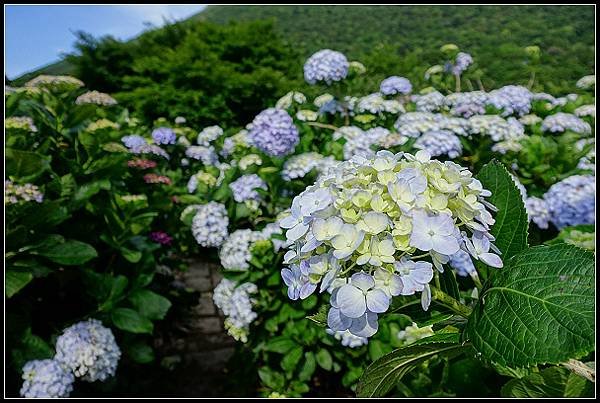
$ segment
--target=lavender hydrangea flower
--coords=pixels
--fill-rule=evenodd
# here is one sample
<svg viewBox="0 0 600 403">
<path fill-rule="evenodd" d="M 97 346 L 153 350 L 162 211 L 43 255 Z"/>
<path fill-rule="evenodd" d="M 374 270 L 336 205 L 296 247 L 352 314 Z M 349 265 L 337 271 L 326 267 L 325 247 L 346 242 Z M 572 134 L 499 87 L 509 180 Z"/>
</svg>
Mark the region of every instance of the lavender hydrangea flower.
<svg viewBox="0 0 600 403">
<path fill-rule="evenodd" d="M 141 136 L 137 135 L 128 135 L 122 137 L 121 140 L 126 147 L 130 149 L 135 149 L 148 144 L 146 140 Z"/>
<path fill-rule="evenodd" d="M 432 131 L 429 131 L 425 133 L 417 139 L 414 145 L 415 148 L 427 150 L 431 156 L 435 156 L 446 155 L 450 158 L 456 158 L 462 154 L 462 146 L 459 137 L 447 130 Z"/>
<path fill-rule="evenodd" d="M 385 95 L 391 95 L 400 94 L 404 95 L 409 94 L 412 90 L 412 85 L 409 80 L 403 77 L 395 76 L 390 76 L 382 81 L 380 85 L 380 92 Z"/>
<path fill-rule="evenodd" d="M 198 134 L 197 139 L 197 144 L 203 146 L 209 146 L 212 142 L 218 138 L 224 133 L 222 128 L 216 125 L 210 126 L 205 128 Z"/>
<path fill-rule="evenodd" d="M 534 222 L 539 228 L 543 229 L 547 229 L 549 223 L 551 219 L 550 212 L 546 200 L 540 198 L 534 197 L 528 197 L 525 203 L 527 213 L 529 220 Z"/>
<path fill-rule="evenodd" d="M 53 359 L 45 359 L 43 360 L 35 360 L 29 361 L 24 365 L 22 374 L 23 384 L 20 391 L 21 396 L 27 398 L 61 398 L 68 397 L 72 391 L 75 378 L 71 372 L 63 365 L 59 362 Z"/>
<path fill-rule="evenodd" d="M 243 175 L 235 181 L 229 184 L 229 186 L 232 191 L 235 202 L 241 203 L 248 200 L 260 200 L 261 198 L 260 194 L 255 190 L 259 188 L 267 191 L 267 184 L 256 174 L 251 174 L 247 175 Z"/>
<path fill-rule="evenodd" d="M 103 381 L 115 374 L 121 353 L 111 330 L 103 326 L 99 320 L 89 319 L 66 328 L 56 342 L 56 354 L 55 359 L 63 364 L 77 376 L 88 382 L 93 382 L 97 380 Z"/>
<path fill-rule="evenodd" d="M 308 272 L 309 267 L 308 262 L 304 261 L 299 265 L 292 264 L 289 269 L 285 268 L 280 271 L 285 284 L 288 286 L 288 296 L 291 300 L 304 299 L 313 294 L 317 287 L 317 284 L 312 283 L 309 281 Z"/>
<path fill-rule="evenodd" d="M 250 296 L 259 290 L 255 284 L 247 282 L 239 285 L 233 281 L 225 278 L 214 288 L 213 299 L 215 304 L 223 313 L 227 317 L 224 324 L 229 334 L 237 340 L 246 342 L 249 326 L 258 316 L 252 309 L 254 301 Z"/>
<path fill-rule="evenodd" d="M 198 244 L 204 247 L 219 247 L 224 242 L 228 235 L 228 230 L 229 220 L 225 205 L 212 201 L 206 204 L 198 206 L 192 221 L 192 233 Z"/>
<path fill-rule="evenodd" d="M 498 109 L 502 110 L 501 116 L 505 116 L 516 115 L 521 116 L 529 113 L 531 107 L 532 93 L 526 88 L 522 86 L 512 85 L 508 85 L 492 91 L 488 95 L 488 104 L 493 106 Z"/>
<path fill-rule="evenodd" d="M 559 112 L 548 116 L 543 120 L 541 128 L 544 132 L 559 133 L 569 130 L 581 134 L 591 134 L 591 126 L 585 121 L 573 114 Z"/>
<path fill-rule="evenodd" d="M 573 175 L 551 186 L 544 198 L 547 202 L 553 224 L 560 229 L 567 226 L 585 224 L 593 224 L 595 221 L 595 177 L 588 175 Z"/>
<path fill-rule="evenodd" d="M 463 52 L 459 52 L 456 57 L 454 65 L 452 67 L 452 73 L 455 75 L 460 75 L 473 63 L 473 59 L 471 55 L 467 53 Z"/>
<path fill-rule="evenodd" d="M 346 347 L 355 348 L 368 344 L 368 338 L 353 335 L 349 330 L 339 331 L 335 331 L 331 329 L 326 329 L 327 333 L 334 336 L 338 340 L 340 340 L 342 345 Z"/>
<path fill-rule="evenodd" d="M 268 108 L 257 115 L 253 121 L 248 127 L 248 141 L 269 156 L 280 157 L 292 153 L 294 149 L 299 142 L 299 133 L 290 116 L 285 110 L 273 108 Z"/>
<path fill-rule="evenodd" d="M 394 268 L 399 275 L 403 284 L 402 295 L 412 295 L 418 291 L 423 291 L 425 287 L 433 278 L 433 267 L 431 263 L 422 261 L 413 261 L 403 257 L 401 260 L 394 263 Z"/>
<path fill-rule="evenodd" d="M 446 96 L 437 91 L 432 91 L 428 93 L 423 95 L 416 95 L 412 97 L 416 105 L 416 110 L 419 112 L 433 112 L 438 111 L 447 106 Z"/>
<path fill-rule="evenodd" d="M 468 253 L 461 249 L 456 253 L 450 257 L 449 264 L 456 271 L 459 276 L 465 277 L 475 272 L 475 268 L 471 257 Z"/>
<path fill-rule="evenodd" d="M 347 76 L 349 68 L 349 63 L 347 59 L 342 53 L 328 49 L 323 49 L 313 54 L 306 62 L 304 66 L 304 77 L 307 83 L 311 84 L 315 84 L 320 81 L 325 81 L 328 85 L 335 81 L 340 81 Z"/>
<path fill-rule="evenodd" d="M 163 145 L 164 144 L 175 144 L 176 140 L 176 135 L 172 129 L 167 127 L 160 127 L 153 130 L 152 135 L 153 140 L 155 144 Z"/>
<path fill-rule="evenodd" d="M 203 164 L 207 166 L 215 166 L 218 162 L 218 157 L 213 146 L 202 146 L 190 146 L 185 150 L 185 155 L 189 158 L 202 161 Z"/>
</svg>

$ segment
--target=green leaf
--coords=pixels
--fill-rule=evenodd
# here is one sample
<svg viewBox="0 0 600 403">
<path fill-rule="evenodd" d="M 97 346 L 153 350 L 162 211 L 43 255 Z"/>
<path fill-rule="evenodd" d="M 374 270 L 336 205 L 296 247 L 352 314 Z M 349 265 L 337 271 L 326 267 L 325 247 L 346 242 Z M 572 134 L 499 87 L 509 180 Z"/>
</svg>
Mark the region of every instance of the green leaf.
<svg viewBox="0 0 600 403">
<path fill-rule="evenodd" d="M 541 246 L 528 249 L 513 257 L 504 268 L 496 272 L 484 290 L 467 324 L 466 336 L 484 359 L 511 367 L 524 367 L 539 364 L 563 362 L 571 358 L 580 358 L 594 349 L 594 302 L 595 292 L 594 269 L 594 254 L 570 245 L 560 244 L 552 246 Z"/>
<path fill-rule="evenodd" d="M 35 152 L 25 151 L 8 148 L 5 151 L 5 163 L 6 175 L 17 178 L 25 182 L 30 182 L 45 171 L 50 168 L 51 156 L 44 156 Z"/>
<path fill-rule="evenodd" d="M 317 313 L 312 315 L 306 316 L 306 319 L 308 319 L 319 326 L 323 327 L 327 326 L 327 320 L 328 306 L 326 305 L 322 305 L 319 309 Z"/>
<path fill-rule="evenodd" d="M 439 274 L 440 284 L 440 289 L 447 294 L 455 299 L 460 300 L 460 295 L 458 285 L 454 271 L 447 268 L 443 272 Z"/>
<path fill-rule="evenodd" d="M 116 327 L 127 332 L 134 333 L 145 333 L 152 334 L 153 330 L 153 325 L 150 320 L 140 315 L 134 310 L 127 308 L 116 308 L 111 315 L 113 323 Z"/>
<path fill-rule="evenodd" d="M 505 261 L 528 246 L 527 240 L 528 234 L 528 218 L 521 195 L 510 174 L 502 164 L 496 161 L 492 161 L 484 166 L 476 177 L 481 181 L 484 188 L 489 190 L 493 194 L 486 199 L 499 210 L 495 215 L 495 223 L 490 232 L 496 239 L 495 244 L 503 253 L 502 257 Z"/>
<path fill-rule="evenodd" d="M 88 200 L 93 196 L 102 190 L 109 190 L 111 187 L 111 182 L 107 179 L 103 179 L 96 181 L 86 183 L 78 187 L 73 197 L 74 204 L 81 204 Z"/>
<path fill-rule="evenodd" d="M 280 336 L 271 339 L 267 342 L 264 348 L 267 351 L 283 354 L 287 353 L 289 351 L 297 345 L 294 341 L 289 338 L 285 336 Z"/>
<path fill-rule="evenodd" d="M 262 367 L 258 369 L 258 373 L 259 377 L 264 384 L 268 387 L 275 390 L 281 390 L 284 386 L 285 380 L 283 375 L 272 370 L 266 367 Z"/>
<path fill-rule="evenodd" d="M 567 369 L 559 367 L 549 367 L 539 372 L 533 373 L 521 379 L 513 379 L 508 382 L 501 388 L 501 397 L 533 398 L 548 397 L 584 397 L 588 392 L 586 386 L 587 381 L 583 378 L 575 374 L 570 373 Z"/>
<path fill-rule="evenodd" d="M 300 368 L 298 375 L 298 380 L 302 381 L 306 381 L 310 380 L 313 374 L 316 369 L 316 362 L 315 355 L 311 352 L 305 352 L 304 359 Z"/>
<path fill-rule="evenodd" d="M 154 361 L 155 357 L 152 347 L 145 343 L 141 342 L 137 342 L 127 347 L 126 352 L 132 359 L 134 361 L 141 364 L 146 364 Z"/>
<path fill-rule="evenodd" d="M 129 299 L 140 314 L 145 317 L 152 320 L 160 320 L 165 317 L 172 304 L 168 299 L 149 290 L 142 289 L 130 294 Z"/>
<path fill-rule="evenodd" d="M 297 346 L 293 348 L 287 353 L 286 353 L 281 361 L 281 368 L 288 373 L 291 373 L 295 369 L 299 362 L 302 357 L 303 352 L 303 348 L 301 346 Z"/>
<path fill-rule="evenodd" d="M 384 397 L 402 378 L 402 377 L 419 365 L 435 356 L 454 357 L 462 353 L 469 347 L 459 344 L 459 338 L 457 333 L 441 333 L 418 341 L 409 346 L 397 349 L 373 362 L 364 372 L 359 381 L 356 392 L 358 397 Z"/>
<path fill-rule="evenodd" d="M 55 243 L 43 244 L 30 253 L 33 253 L 45 257 L 56 263 L 66 265 L 77 265 L 82 264 L 98 256 L 96 250 L 90 245 L 86 243 L 74 240 L 67 240 L 62 243 Z"/>
<path fill-rule="evenodd" d="M 316 356 L 316 360 L 319 366 L 327 371 L 331 371 L 333 366 L 333 360 L 331 355 L 328 350 L 324 349 L 320 349 L 317 353 Z"/>
<path fill-rule="evenodd" d="M 373 340 L 368 343 L 369 358 L 373 361 L 377 360 L 385 354 L 384 348 L 381 340 Z"/>
<path fill-rule="evenodd" d="M 30 282 L 33 280 L 33 274 L 27 271 L 23 271 L 7 270 L 5 273 L 5 292 L 7 297 L 10 298 L 20 291 L 22 289 Z"/>
<path fill-rule="evenodd" d="M 135 251 L 124 247 L 120 247 L 120 251 L 123 257 L 128 261 L 132 263 L 136 263 L 139 262 L 142 256 L 142 252 L 138 251 Z"/>
</svg>

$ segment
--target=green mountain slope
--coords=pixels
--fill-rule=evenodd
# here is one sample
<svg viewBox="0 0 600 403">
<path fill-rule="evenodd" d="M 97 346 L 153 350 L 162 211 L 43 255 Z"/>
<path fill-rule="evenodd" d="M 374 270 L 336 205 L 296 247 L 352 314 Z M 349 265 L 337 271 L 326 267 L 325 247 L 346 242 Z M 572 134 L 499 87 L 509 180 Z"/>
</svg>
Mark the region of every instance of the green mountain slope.
<svg viewBox="0 0 600 403">
<path fill-rule="evenodd" d="M 278 31 L 305 56 L 319 49 L 327 47 L 346 52 L 350 58 L 358 59 L 384 44 L 390 45 L 398 55 L 417 53 L 425 63 L 435 63 L 433 53 L 444 43 L 454 43 L 472 54 L 490 77 L 501 77 L 502 81 L 511 80 L 516 81 L 524 79 L 519 70 L 509 65 L 520 63 L 514 50 L 530 45 L 538 45 L 543 49 L 542 66 L 538 76 L 540 81 L 552 83 L 548 89 L 572 85 L 573 81 L 585 74 L 592 74 L 594 67 L 594 10 L 592 6 L 223 6 L 209 6 L 202 12 L 190 17 L 189 22 L 204 21 L 223 23 L 231 21 L 248 21 L 272 18 Z M 67 74 L 73 72 L 73 66 L 63 61 L 46 66 L 13 81 L 18 84 L 37 74 Z"/>
</svg>

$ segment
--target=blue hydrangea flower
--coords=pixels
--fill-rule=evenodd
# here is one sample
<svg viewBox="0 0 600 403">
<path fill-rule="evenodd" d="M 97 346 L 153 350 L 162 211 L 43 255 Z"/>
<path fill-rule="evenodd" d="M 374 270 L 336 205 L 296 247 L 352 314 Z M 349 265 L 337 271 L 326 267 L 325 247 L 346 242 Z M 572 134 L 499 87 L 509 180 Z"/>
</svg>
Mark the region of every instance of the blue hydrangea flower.
<svg viewBox="0 0 600 403">
<path fill-rule="evenodd" d="M 224 278 L 214 289 L 213 300 L 215 304 L 223 313 L 227 317 L 225 321 L 225 327 L 230 335 L 236 339 L 246 343 L 249 326 L 258 316 L 252 309 L 253 304 L 255 301 L 251 298 L 251 294 L 254 294 L 259 290 L 255 284 L 248 282 L 239 284 L 234 281 Z"/>
<path fill-rule="evenodd" d="M 459 276 L 466 277 L 471 273 L 475 272 L 475 268 L 471 257 L 468 253 L 461 249 L 456 253 L 450 257 L 449 264 L 457 273 Z"/>
<path fill-rule="evenodd" d="M 235 181 L 229 184 L 229 186 L 232 191 L 235 202 L 241 203 L 248 200 L 260 200 L 261 198 L 260 194 L 255 190 L 258 188 L 262 189 L 267 190 L 267 186 L 265 182 L 256 174 L 251 174 L 247 175 L 243 175 Z"/>
<path fill-rule="evenodd" d="M 447 104 L 446 97 L 438 91 L 432 91 L 428 93 L 423 95 L 415 95 L 412 97 L 416 105 L 416 110 L 419 112 L 433 112 L 438 111 L 448 105 Z"/>
<path fill-rule="evenodd" d="M 141 136 L 137 135 L 128 135 L 122 137 L 121 140 L 126 147 L 130 149 L 132 149 L 140 147 L 144 145 L 147 145 L 147 141 Z"/>
<path fill-rule="evenodd" d="M 414 147 L 418 149 L 427 150 L 431 156 L 437 156 L 446 155 L 450 158 L 456 158 L 462 154 L 462 146 L 459 138 L 453 133 L 447 130 L 433 130 L 425 133 L 415 141 Z"/>
<path fill-rule="evenodd" d="M 551 186 L 547 193 L 544 196 L 550 212 L 551 220 L 556 227 L 560 229 L 567 226 L 595 223 L 595 176 L 587 175 L 573 175 Z"/>
<path fill-rule="evenodd" d="M 160 127 L 152 131 L 152 136 L 154 143 L 161 145 L 164 144 L 175 144 L 176 140 L 176 135 L 174 131 L 170 128 L 166 127 Z"/>
<path fill-rule="evenodd" d="M 202 161 L 203 164 L 207 166 L 215 166 L 218 162 L 218 156 L 213 146 L 199 146 L 190 146 L 186 148 L 185 155 L 189 158 Z"/>
<path fill-rule="evenodd" d="M 26 363 L 23 368 L 22 379 L 24 381 L 20 391 L 21 396 L 27 398 L 64 398 L 69 396 L 73 389 L 73 385 L 75 378 L 71 372 L 63 365 L 54 359 L 45 359 L 43 360 L 33 360 Z"/>
<path fill-rule="evenodd" d="M 529 197 L 525 202 L 526 210 L 529 220 L 534 222 L 539 228 L 543 229 L 547 229 L 549 223 L 551 219 L 550 212 L 546 200 L 535 197 Z"/>
<path fill-rule="evenodd" d="M 299 133 L 293 122 L 292 118 L 285 110 L 273 108 L 269 108 L 258 114 L 248 128 L 249 129 L 248 138 L 251 143 L 266 154 L 275 157 L 280 157 L 292 153 L 299 141 Z"/>
<path fill-rule="evenodd" d="M 289 269 L 285 268 L 280 271 L 285 284 L 288 286 L 288 297 L 292 300 L 305 299 L 313 293 L 317 289 L 317 284 L 311 283 L 309 280 L 309 266 L 308 261 L 303 261 L 300 265 L 292 264 Z"/>
<path fill-rule="evenodd" d="M 473 63 L 473 59 L 471 55 L 467 53 L 463 52 L 459 52 L 456 57 L 455 63 L 452 68 L 452 73 L 455 75 L 460 75 Z"/>
<path fill-rule="evenodd" d="M 496 90 L 491 91 L 488 95 L 487 103 L 502 111 L 501 115 L 506 117 L 514 114 L 520 116 L 527 114 L 530 111 L 533 94 L 526 88 L 522 86 L 512 85 L 508 85 Z"/>
<path fill-rule="evenodd" d="M 110 329 L 103 326 L 99 320 L 91 319 L 74 324 L 65 329 L 62 335 L 57 339 L 55 359 L 63 364 L 77 376 L 88 382 L 99 380 L 103 381 L 115 374 L 121 352 Z"/>
<path fill-rule="evenodd" d="M 380 92 L 385 95 L 391 95 L 400 94 L 404 95 L 409 94 L 412 90 L 412 85 L 409 80 L 403 77 L 395 76 L 390 76 L 382 81 L 380 85 Z"/>
<path fill-rule="evenodd" d="M 229 220 L 226 207 L 222 204 L 217 202 L 212 201 L 206 204 L 197 206 L 196 213 L 193 218 L 191 227 L 192 233 L 198 244 L 204 247 L 217 247 L 221 246 L 228 236 L 228 230 Z"/>
<path fill-rule="evenodd" d="M 348 75 L 349 63 L 347 59 L 342 53 L 327 49 L 323 49 L 313 54 L 306 62 L 304 66 L 304 76 L 306 81 L 310 84 L 315 84 L 320 81 L 325 81 L 328 85 L 335 81 L 339 81 L 343 79 Z"/>
<path fill-rule="evenodd" d="M 573 114 L 567 113 L 560 112 L 548 116 L 543 120 L 541 128 L 544 132 L 559 133 L 569 130 L 581 134 L 591 134 L 591 126 L 585 121 Z"/>
<path fill-rule="evenodd" d="M 353 335 L 349 330 L 339 331 L 335 331 L 331 329 L 326 329 L 327 333 L 334 336 L 338 340 L 340 340 L 342 345 L 346 347 L 355 348 L 368 344 L 368 338 Z"/>
</svg>

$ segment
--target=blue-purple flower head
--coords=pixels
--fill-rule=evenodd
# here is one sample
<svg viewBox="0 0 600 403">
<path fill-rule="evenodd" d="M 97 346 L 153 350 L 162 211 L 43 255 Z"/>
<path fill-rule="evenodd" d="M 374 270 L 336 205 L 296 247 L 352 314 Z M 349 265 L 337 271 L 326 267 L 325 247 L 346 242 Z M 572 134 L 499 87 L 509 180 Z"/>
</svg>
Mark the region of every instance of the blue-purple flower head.
<svg viewBox="0 0 600 403">
<path fill-rule="evenodd" d="M 595 176 L 587 175 L 573 175 L 551 186 L 547 193 L 544 195 L 553 224 L 560 229 L 567 226 L 595 223 Z"/>
<path fill-rule="evenodd" d="M 63 398 L 68 397 L 73 389 L 73 384 L 75 379 L 72 373 L 63 365 L 59 362 L 53 359 L 46 359 L 42 360 L 33 360 L 28 362 L 24 365 L 22 374 L 23 384 L 20 391 L 21 396 L 27 398 Z"/>
<path fill-rule="evenodd" d="M 498 109 L 502 110 L 501 115 L 505 117 L 512 115 L 516 115 L 521 116 L 526 114 L 530 111 L 533 94 L 526 88 L 522 86 L 512 85 L 508 85 L 492 91 L 488 95 L 488 104 L 493 106 Z"/>
<path fill-rule="evenodd" d="M 452 68 L 452 73 L 455 75 L 460 75 L 473 63 L 473 59 L 471 55 L 467 53 L 463 52 L 459 52 L 456 57 L 455 63 L 453 67 Z"/>
<path fill-rule="evenodd" d="M 257 174 L 250 174 L 248 175 L 243 175 L 235 181 L 230 184 L 229 186 L 233 194 L 234 200 L 239 203 L 250 200 L 255 200 L 257 201 L 261 199 L 260 195 L 257 191 L 258 188 L 267 190 L 267 185 Z"/>
<path fill-rule="evenodd" d="M 299 135 L 298 130 L 295 126 L 291 117 L 284 109 L 268 108 L 257 115 L 253 121 L 248 127 L 249 131 L 248 136 L 250 143 L 269 156 L 280 157 L 292 153 L 299 142 Z"/>
<path fill-rule="evenodd" d="M 75 375 L 90 383 L 98 380 L 103 381 L 115 374 L 121 353 L 111 330 L 103 326 L 99 320 L 91 319 L 74 324 L 66 329 L 57 340 L 55 359 L 71 370 Z"/>
<path fill-rule="evenodd" d="M 155 144 L 175 144 L 176 140 L 176 135 L 174 131 L 170 128 L 166 127 L 160 127 L 152 131 L 152 137 Z"/>
<path fill-rule="evenodd" d="M 450 158 L 456 158 L 462 154 L 462 146 L 459 138 L 453 132 L 446 130 L 433 130 L 426 132 L 417 139 L 414 145 L 415 148 L 428 151 L 431 156 L 437 156 L 446 155 Z"/>
<path fill-rule="evenodd" d="M 380 87 L 380 92 L 385 95 L 391 95 L 400 94 L 404 95 L 409 94 L 412 90 L 412 85 L 409 80 L 403 77 L 395 76 L 390 76 L 382 81 Z"/>
<path fill-rule="evenodd" d="M 142 136 L 136 135 L 129 135 L 121 137 L 121 140 L 126 147 L 130 149 L 135 149 L 143 146 L 148 144 L 146 140 Z"/>
<path fill-rule="evenodd" d="M 306 62 L 304 66 L 304 76 L 306 81 L 310 84 L 315 84 L 320 81 L 325 81 L 328 85 L 335 81 L 340 81 L 347 76 L 349 68 L 349 63 L 347 59 L 342 53 L 328 49 L 324 49 L 313 54 Z"/>
</svg>

